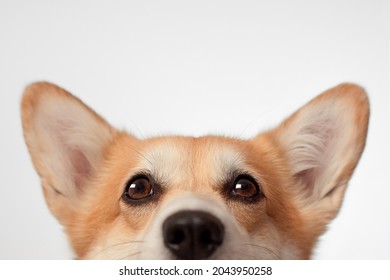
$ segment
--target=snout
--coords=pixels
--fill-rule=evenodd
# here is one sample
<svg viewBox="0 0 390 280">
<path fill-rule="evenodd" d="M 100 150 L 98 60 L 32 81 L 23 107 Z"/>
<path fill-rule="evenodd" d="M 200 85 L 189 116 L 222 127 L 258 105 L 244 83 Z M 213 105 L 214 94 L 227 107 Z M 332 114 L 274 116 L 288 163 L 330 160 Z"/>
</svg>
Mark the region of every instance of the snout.
<svg viewBox="0 0 390 280">
<path fill-rule="evenodd" d="M 179 259 L 206 259 L 210 257 L 223 242 L 225 233 L 224 227 L 220 220 L 211 214 L 203 211 L 184 210 L 175 213 L 165 219 L 162 226 L 164 244 L 168 248 L 171 253 Z"/>
</svg>

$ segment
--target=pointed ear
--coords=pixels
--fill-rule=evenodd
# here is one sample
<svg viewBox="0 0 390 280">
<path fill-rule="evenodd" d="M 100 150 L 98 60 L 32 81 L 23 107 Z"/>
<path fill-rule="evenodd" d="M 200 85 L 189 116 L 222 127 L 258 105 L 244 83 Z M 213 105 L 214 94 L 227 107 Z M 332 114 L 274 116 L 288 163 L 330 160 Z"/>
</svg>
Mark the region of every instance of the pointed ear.
<svg viewBox="0 0 390 280">
<path fill-rule="evenodd" d="M 62 89 L 52 84 L 43 82 L 33 84 L 26 88 L 22 101 L 22 121 L 25 139 L 35 167 L 41 179 L 47 203 L 55 216 L 61 221 L 75 209 L 78 202 L 86 190 L 88 181 L 93 177 L 103 157 L 104 150 L 113 139 L 116 132 L 111 126 L 74 96 Z"/>
<path fill-rule="evenodd" d="M 348 182 L 358 162 L 365 145 L 369 114 L 369 107 L 367 95 L 361 87 L 351 84 L 342 84 L 325 92 L 310 102 L 287 119 L 281 125 L 270 133 L 281 148 L 287 160 L 288 167 L 296 180 L 295 189 L 298 194 L 298 200 L 301 210 L 306 213 L 310 213 L 314 219 L 325 219 L 322 223 L 326 223 L 337 214 Z"/>
</svg>

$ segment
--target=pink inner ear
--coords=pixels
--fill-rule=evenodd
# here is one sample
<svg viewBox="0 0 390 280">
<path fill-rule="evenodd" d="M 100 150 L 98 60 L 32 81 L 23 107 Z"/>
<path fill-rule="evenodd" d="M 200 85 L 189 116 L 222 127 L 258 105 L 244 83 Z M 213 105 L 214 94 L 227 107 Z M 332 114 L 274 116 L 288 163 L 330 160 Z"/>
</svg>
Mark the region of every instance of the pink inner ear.
<svg viewBox="0 0 390 280">
<path fill-rule="evenodd" d="M 312 196 L 315 191 L 316 193 L 315 186 L 317 181 L 324 177 L 329 165 L 331 165 L 334 158 L 334 153 L 338 151 L 336 142 L 338 135 L 337 133 L 339 129 L 337 124 L 334 119 L 321 116 L 313 121 L 310 119 L 308 124 L 302 127 L 297 134 L 295 140 L 289 150 L 290 156 L 291 156 L 294 168 L 295 176 L 303 185 L 303 193 L 308 197 Z"/>
<path fill-rule="evenodd" d="M 77 126 L 73 121 L 66 118 L 55 118 L 47 118 L 51 121 L 45 127 L 48 132 L 53 137 L 55 145 L 64 157 L 67 163 L 61 163 L 69 168 L 64 176 L 69 176 L 74 184 L 76 193 L 80 194 L 83 193 L 83 189 L 84 185 L 89 178 L 91 174 L 92 170 L 92 166 L 82 148 L 75 144 L 75 140 L 70 141 L 75 135 L 79 135 L 76 130 Z"/>
<path fill-rule="evenodd" d="M 314 186 L 316 178 L 316 168 L 311 168 L 309 169 L 308 169 L 298 172 L 295 176 L 299 181 L 303 183 L 303 193 L 305 196 L 306 197 L 311 197 L 314 191 Z"/>
<path fill-rule="evenodd" d="M 87 158 L 83 152 L 77 149 L 74 149 L 69 152 L 70 154 L 70 158 L 73 170 L 72 174 L 75 185 L 78 193 L 82 193 L 83 191 L 83 186 L 85 182 L 89 177 L 92 170 L 91 169 L 91 165 Z"/>
</svg>

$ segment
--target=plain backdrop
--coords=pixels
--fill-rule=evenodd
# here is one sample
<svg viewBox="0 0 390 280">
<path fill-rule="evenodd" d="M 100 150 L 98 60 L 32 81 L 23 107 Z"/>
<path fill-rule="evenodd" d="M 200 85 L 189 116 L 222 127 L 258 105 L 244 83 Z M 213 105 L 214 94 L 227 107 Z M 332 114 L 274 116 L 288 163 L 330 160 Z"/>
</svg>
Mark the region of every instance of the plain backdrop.
<svg viewBox="0 0 390 280">
<path fill-rule="evenodd" d="M 2 181 L 0 185 L 0 259 L 69 259 L 73 256 L 61 227 L 48 211 L 41 191 L 39 179 L 33 167 L 22 136 L 19 105 L 24 86 L 39 79 L 54 82 L 72 92 L 118 128 L 124 128 L 139 137 L 172 134 L 200 136 L 209 133 L 247 138 L 273 126 L 316 95 L 329 88 L 346 81 L 360 84 L 368 91 L 371 105 L 371 116 L 366 149 L 351 181 L 339 216 L 330 224 L 328 232 L 321 238 L 314 255 L 314 259 L 390 259 L 389 90 L 389 30 L 390 24 L 389 1 L 364 0 L 290 1 L 201 1 L 0 1 L 0 171 Z"/>
</svg>

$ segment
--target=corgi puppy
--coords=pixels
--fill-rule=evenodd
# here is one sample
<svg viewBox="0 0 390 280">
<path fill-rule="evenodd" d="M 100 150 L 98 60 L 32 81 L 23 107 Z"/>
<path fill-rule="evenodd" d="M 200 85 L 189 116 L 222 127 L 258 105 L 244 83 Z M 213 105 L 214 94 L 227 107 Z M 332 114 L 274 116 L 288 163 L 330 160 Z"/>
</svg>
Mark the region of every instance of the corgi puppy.
<svg viewBox="0 0 390 280">
<path fill-rule="evenodd" d="M 326 91 L 302 107 L 275 128 L 246 140 L 218 136 L 190 137 L 173 136 L 141 139 L 112 127 L 101 117 L 77 98 L 58 86 L 45 82 L 39 82 L 26 87 L 21 106 L 24 135 L 35 168 L 40 177 L 44 194 L 49 208 L 65 229 L 77 259 L 310 259 L 316 241 L 339 211 L 347 185 L 364 149 L 369 119 L 369 108 L 367 95 L 361 87 L 353 84 L 342 84 Z"/>
</svg>

